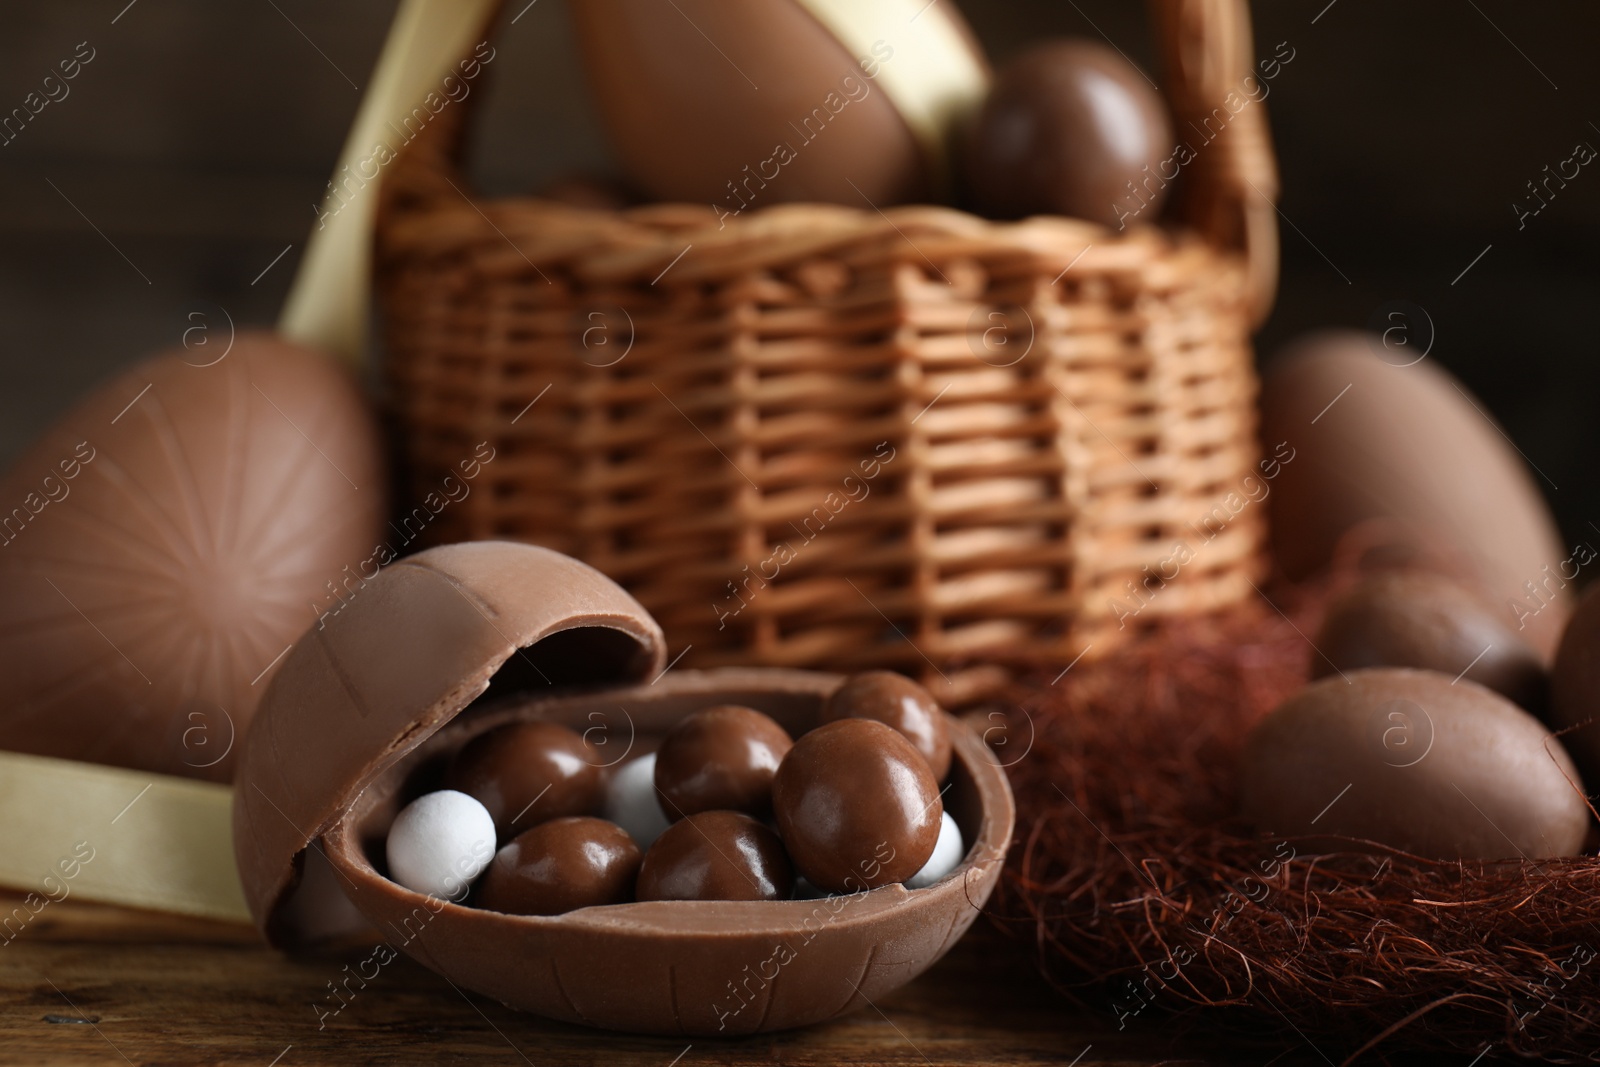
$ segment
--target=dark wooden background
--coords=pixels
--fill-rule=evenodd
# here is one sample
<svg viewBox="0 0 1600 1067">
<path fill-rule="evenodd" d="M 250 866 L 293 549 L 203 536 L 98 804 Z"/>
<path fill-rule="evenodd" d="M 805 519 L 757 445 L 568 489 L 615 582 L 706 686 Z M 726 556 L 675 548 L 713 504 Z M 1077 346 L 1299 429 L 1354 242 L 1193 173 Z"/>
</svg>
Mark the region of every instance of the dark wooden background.
<svg viewBox="0 0 1600 1067">
<path fill-rule="evenodd" d="M 1267 99 L 1283 168 L 1283 285 L 1277 309 L 1260 337 L 1263 354 L 1305 328 L 1366 325 L 1388 302 L 1404 298 L 1426 309 L 1438 332 L 1432 356 L 1462 377 L 1557 488 L 1544 484 L 1569 539 L 1591 536 L 1600 519 L 1599 420 L 1590 411 L 1600 397 L 1600 244 L 1600 166 L 1587 168 L 1521 231 L 1512 206 L 1544 168 L 1568 157 L 1579 140 L 1600 147 L 1600 5 L 1580 0 L 1529 5 L 1503 0 L 1273 0 L 1256 4 L 1257 50 L 1268 55 L 1283 41 L 1296 52 Z M 394 0 L 234 0 L 96 0 L 34 5 L 8 0 L 0 10 L 0 114 L 8 113 L 84 40 L 96 51 L 61 101 L 51 104 L 0 152 L 0 461 L 9 461 L 78 395 L 118 367 L 179 341 L 195 310 L 260 325 L 273 321 L 304 247 L 314 210 L 393 11 Z M 569 38 L 565 0 L 511 0 L 490 81 L 480 86 L 481 121 L 473 157 L 475 180 L 488 193 L 532 190 L 563 173 L 609 169 Z M 966 0 L 961 6 L 997 59 L 1044 34 L 1105 35 L 1141 62 L 1152 63 L 1142 6 L 1125 0 Z M 1077 1022 L 1098 1059 L 1116 1047 L 1103 1020 Z M 1179 1053 L 1126 1049 L 1141 1063 Z"/>
</svg>

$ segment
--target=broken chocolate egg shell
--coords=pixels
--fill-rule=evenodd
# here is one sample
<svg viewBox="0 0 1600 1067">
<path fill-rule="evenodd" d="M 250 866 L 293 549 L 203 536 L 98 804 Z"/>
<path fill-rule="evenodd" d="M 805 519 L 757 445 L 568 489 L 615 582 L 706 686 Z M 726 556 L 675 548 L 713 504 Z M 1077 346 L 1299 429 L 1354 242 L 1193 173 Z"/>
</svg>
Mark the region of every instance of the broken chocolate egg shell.
<svg viewBox="0 0 1600 1067">
<path fill-rule="evenodd" d="M 661 634 L 640 607 L 600 573 L 558 554 L 518 545 L 488 543 L 435 549 L 412 558 L 420 569 L 442 571 L 455 582 L 374 583 L 365 616 L 357 599 L 306 652 L 297 645 L 274 685 L 247 746 L 235 821 L 241 872 L 257 921 L 280 946 L 304 945 L 311 929 L 349 901 L 404 952 L 456 983 L 520 1009 L 568 1022 L 641 1033 L 729 1036 L 799 1027 L 864 1007 L 928 969 L 967 930 L 997 883 L 1015 814 L 1005 775 L 973 730 L 949 720 L 956 753 L 945 803 L 971 846 L 954 875 L 925 890 L 888 885 L 866 893 L 807 901 L 666 901 L 591 907 L 549 917 L 504 915 L 407 891 L 384 875 L 384 831 L 404 803 L 435 785 L 456 752 L 479 733 L 515 721 L 551 721 L 584 732 L 603 719 L 611 730 L 606 751 L 618 761 L 653 748 L 678 720 L 706 706 L 737 703 L 769 715 L 795 737 L 819 723 L 824 700 L 843 680 L 836 675 L 769 669 L 674 672 L 656 680 L 663 659 Z M 307 886 L 318 881 L 307 851 L 326 856 L 337 877 L 319 879 L 339 893 L 321 902 L 293 896 L 303 867 Z M 782 960 L 778 978 L 738 1000 L 728 986 L 768 960 Z M 476 612 L 439 620 L 445 584 L 460 602 L 464 593 L 486 602 L 494 622 Z M 433 641 L 458 649 L 433 659 L 431 671 L 408 665 L 408 685 L 389 677 L 408 657 L 421 659 Z M 259 793 L 298 798 L 285 819 Z M 314 755 L 337 765 L 320 772 L 299 765 Z M 470 574 L 454 553 L 481 553 Z M 535 662 L 558 686 L 550 688 L 523 659 Z M 265 850 L 251 835 L 269 835 Z"/>
</svg>

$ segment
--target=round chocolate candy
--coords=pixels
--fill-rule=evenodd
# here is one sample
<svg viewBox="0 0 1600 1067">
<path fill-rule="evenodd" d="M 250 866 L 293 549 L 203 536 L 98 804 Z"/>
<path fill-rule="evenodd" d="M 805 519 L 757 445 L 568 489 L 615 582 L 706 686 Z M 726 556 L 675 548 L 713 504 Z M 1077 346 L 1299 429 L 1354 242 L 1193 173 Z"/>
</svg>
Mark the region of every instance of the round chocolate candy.
<svg viewBox="0 0 1600 1067">
<path fill-rule="evenodd" d="M 606 820 L 590 817 L 564 817 L 547 821 L 527 830 L 497 852 L 480 885 L 476 902 L 480 908 L 511 914 L 554 915 L 584 907 L 627 902 L 641 863 L 641 851 L 624 830 Z"/>
<path fill-rule="evenodd" d="M 701 812 L 716 810 L 734 810 L 761 817 L 771 811 L 771 785 L 780 763 L 792 746 L 791 738 L 774 720 L 750 708 L 734 705 L 721 705 L 695 712 L 678 723 L 664 740 L 657 754 L 654 781 L 664 814 L 673 821 Z"/>
<path fill-rule="evenodd" d="M 794 884 L 791 864 L 777 835 L 757 820 L 738 812 L 719 810 L 693 814 L 668 827 L 646 854 L 637 881 L 638 900 L 787 900 Z"/>
<path fill-rule="evenodd" d="M 1142 73 L 1115 51 L 1094 41 L 1064 40 L 1041 43 L 1003 66 L 963 148 L 966 181 L 979 209 L 993 217 L 1014 218 L 1040 213 L 1067 215 L 1119 228 L 1132 220 L 1152 223 L 1181 161 L 1173 158 L 1175 144 L 1163 99 Z"/>
<path fill-rule="evenodd" d="M 1442 575 L 1420 571 L 1377 573 L 1361 581 L 1331 605 L 1315 642 L 1319 655 L 1313 656 L 1313 678 L 1370 667 L 1387 666 L 1425 668 L 1478 683 L 1495 690 L 1527 710 L 1538 712 L 1545 702 L 1546 673 L 1536 653 L 1494 610 L 1463 586 Z"/>
<path fill-rule="evenodd" d="M 800 737 L 784 760 L 773 783 L 773 802 L 779 831 L 797 870 L 819 888 L 832 892 L 854 892 L 903 881 L 917 873 L 932 855 L 940 832 L 942 811 L 939 789 L 925 759 L 899 732 L 876 720 L 850 718 L 825 724 Z"/>
<path fill-rule="evenodd" d="M 457 753 L 443 784 L 477 798 L 490 811 L 503 841 L 520 832 L 552 818 L 593 814 L 601 804 L 603 792 L 601 760 L 587 740 L 569 728 L 548 722 L 522 722 L 503 725 L 476 737 Z"/>
<path fill-rule="evenodd" d="M 459 902 L 495 854 L 496 837 L 492 820 L 482 804 L 470 796 L 451 790 L 441 790 L 421 796 L 407 805 L 396 817 L 388 833 L 386 843 L 386 858 L 391 879 L 416 893 Z"/>
<path fill-rule="evenodd" d="M 936 781 L 943 781 L 951 763 L 951 743 L 947 724 L 942 710 L 929 692 L 915 681 L 892 671 L 875 670 L 854 674 L 827 699 L 822 712 L 822 722 L 829 722 L 844 718 L 874 719 L 890 726 L 912 743 L 928 762 Z"/>
</svg>

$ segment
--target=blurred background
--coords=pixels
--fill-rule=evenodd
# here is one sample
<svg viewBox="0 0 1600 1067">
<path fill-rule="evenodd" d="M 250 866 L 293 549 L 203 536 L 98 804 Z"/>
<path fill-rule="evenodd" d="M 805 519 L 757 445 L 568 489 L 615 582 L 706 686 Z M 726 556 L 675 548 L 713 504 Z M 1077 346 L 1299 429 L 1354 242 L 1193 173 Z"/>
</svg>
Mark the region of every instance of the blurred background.
<svg viewBox="0 0 1600 1067">
<path fill-rule="evenodd" d="M 1541 184 L 1581 144 L 1600 149 L 1600 5 L 1580 0 L 1530 5 L 1501 0 L 1274 0 L 1254 4 L 1257 54 L 1294 50 L 1266 100 L 1282 169 L 1283 277 L 1276 310 L 1258 338 L 1262 357 L 1306 328 L 1377 324 L 1397 300 L 1423 308 L 1436 336 L 1430 354 L 1476 392 L 1537 470 L 1569 542 L 1600 539 L 1600 419 L 1588 410 L 1600 399 L 1600 162 L 1569 180 Z M 0 40 L 0 114 L 8 114 L 64 60 L 89 57 L 63 97 L 0 137 L 0 462 L 8 463 L 80 394 L 121 366 L 179 342 L 197 312 L 255 326 L 273 322 L 298 262 L 322 192 L 395 8 L 394 0 L 88 1 L 9 6 Z M 473 179 L 482 193 L 531 193 L 556 178 L 613 169 L 571 45 L 567 0 L 510 0 L 494 40 L 497 59 L 474 91 Z M 1155 67 L 1143 6 L 1119 0 L 965 0 L 959 5 L 996 61 L 1043 35 L 1106 37 L 1148 70 Z"/>
</svg>

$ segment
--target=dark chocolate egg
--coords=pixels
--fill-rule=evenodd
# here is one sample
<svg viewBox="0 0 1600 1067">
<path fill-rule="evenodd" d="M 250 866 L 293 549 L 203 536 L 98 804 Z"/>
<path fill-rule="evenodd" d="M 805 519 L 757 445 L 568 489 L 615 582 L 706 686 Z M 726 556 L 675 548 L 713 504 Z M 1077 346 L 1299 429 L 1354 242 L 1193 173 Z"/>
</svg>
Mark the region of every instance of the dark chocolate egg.
<svg viewBox="0 0 1600 1067">
<path fill-rule="evenodd" d="M 951 744 L 948 725 L 942 710 L 929 692 L 920 684 L 896 672 L 877 670 L 858 673 L 847 679 L 829 698 L 822 711 L 822 722 L 828 722 L 843 718 L 864 718 L 877 720 L 893 728 L 913 744 L 928 762 L 936 781 L 943 781 L 948 772 L 951 760 Z"/>
<path fill-rule="evenodd" d="M 1327 850 L 1378 851 L 1381 845 L 1428 858 L 1482 860 L 1571 856 L 1581 851 L 1590 817 L 1577 770 L 1559 742 L 1534 718 L 1498 694 L 1472 682 L 1429 671 L 1377 667 L 1324 678 L 1283 703 L 1252 732 L 1241 759 L 1241 814 L 1265 833 L 1288 837 L 1328 836 Z"/>
<path fill-rule="evenodd" d="M 329 357 L 269 334 L 213 336 L 201 347 L 202 331 L 189 339 L 193 346 L 141 362 L 75 406 L 13 467 L 0 488 L 0 674 L 7 686 L 0 712 L 0 748 L 226 782 L 258 702 L 293 642 L 364 596 L 379 567 L 398 556 L 404 542 L 386 527 L 387 479 L 376 424 L 350 376 Z"/>
<path fill-rule="evenodd" d="M 1589 782 L 1600 781 L 1600 585 L 1593 585 L 1587 590 L 1572 614 L 1561 640 L 1551 675 L 1549 716 L 1551 724 L 1562 733 L 1562 741 L 1571 752 Z"/>
<path fill-rule="evenodd" d="M 442 786 L 465 793 L 481 801 L 493 817 L 501 840 L 508 840 L 526 829 L 550 819 L 593 814 L 599 809 L 603 796 L 602 759 L 586 739 L 566 726 L 545 722 L 516 722 L 495 728 L 476 737 L 456 754 Z"/>
<path fill-rule="evenodd" d="M 1543 708 L 1547 672 L 1529 645 L 1474 593 L 1446 576 L 1422 571 L 1391 571 L 1370 575 L 1338 598 L 1330 607 L 1315 641 L 1312 676 L 1316 678 L 1341 671 L 1383 666 L 1424 668 L 1474 681 L 1498 692 L 1528 711 Z"/>
<path fill-rule="evenodd" d="M 821 725 L 802 736 L 784 759 L 773 785 L 773 803 L 780 834 L 797 871 L 817 887 L 832 892 L 855 892 L 906 880 L 919 871 L 933 852 L 941 826 L 942 806 L 939 788 L 923 756 L 901 734 L 877 720 L 849 718 Z"/>
<path fill-rule="evenodd" d="M 1153 223 L 1179 166 L 1170 120 L 1162 97 L 1143 73 L 1110 47 L 1086 40 L 1060 40 L 1037 44 L 1000 68 L 992 90 L 961 149 L 968 190 L 980 211 L 995 218 L 1013 218 L 1046 213 L 1090 220 L 1118 229 L 1133 221 Z"/>
<path fill-rule="evenodd" d="M 672 821 L 703 811 L 730 810 L 761 816 L 771 811 L 772 780 L 792 743 L 786 731 L 769 717 L 748 707 L 724 705 L 701 710 L 686 717 L 667 735 L 657 753 L 654 780 L 663 813 Z"/>
<path fill-rule="evenodd" d="M 1546 663 L 1550 662 L 1569 606 L 1567 554 L 1532 472 L 1481 404 L 1433 360 L 1387 348 L 1376 335 L 1340 330 L 1302 338 L 1267 366 L 1261 399 L 1265 489 L 1275 558 L 1291 578 L 1300 578 L 1329 562 L 1338 539 L 1358 525 L 1425 551 L 1444 549 L 1459 555 L 1503 625 L 1524 637 Z"/>
<path fill-rule="evenodd" d="M 636 896 L 640 900 L 787 900 L 793 885 L 792 868 L 779 837 L 763 824 L 741 812 L 707 811 L 688 816 L 669 827 L 650 848 L 639 871 Z"/>
<path fill-rule="evenodd" d="M 578 908 L 628 902 L 641 864 L 640 850 L 623 829 L 605 820 L 587 817 L 566 817 L 547 821 L 526 831 L 498 851 L 479 882 L 475 903 L 484 909 L 511 914 L 556 915 Z"/>
</svg>

